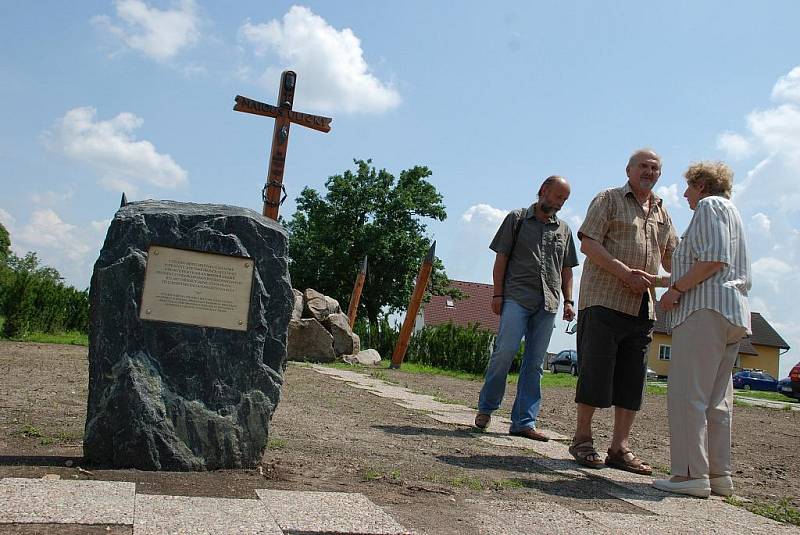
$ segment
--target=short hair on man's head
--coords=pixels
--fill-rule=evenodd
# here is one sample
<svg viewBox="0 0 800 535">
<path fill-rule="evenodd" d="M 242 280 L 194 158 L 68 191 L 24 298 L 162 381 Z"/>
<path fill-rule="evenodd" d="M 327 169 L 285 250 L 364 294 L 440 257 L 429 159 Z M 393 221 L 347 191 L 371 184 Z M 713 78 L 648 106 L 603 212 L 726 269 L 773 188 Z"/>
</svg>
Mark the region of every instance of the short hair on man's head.
<svg viewBox="0 0 800 535">
<path fill-rule="evenodd" d="M 730 199 L 732 191 L 733 179 L 734 174 L 732 169 L 723 162 L 719 161 L 704 161 L 691 164 L 684 174 L 688 184 L 696 188 L 703 187 L 703 192 L 712 195 L 721 196 L 725 198 Z"/>
<path fill-rule="evenodd" d="M 629 159 L 628 163 L 626 167 L 630 167 L 639 157 L 644 156 L 653 157 L 658 160 L 660 166 L 662 162 L 660 155 L 653 150 L 653 149 L 648 147 L 644 147 L 636 150 L 632 153 Z"/>
<path fill-rule="evenodd" d="M 551 175 L 544 180 L 539 189 L 537 196 L 541 196 L 542 193 L 545 188 L 548 188 L 557 182 L 562 182 L 568 185 L 567 180 L 563 177 L 559 175 Z"/>
</svg>

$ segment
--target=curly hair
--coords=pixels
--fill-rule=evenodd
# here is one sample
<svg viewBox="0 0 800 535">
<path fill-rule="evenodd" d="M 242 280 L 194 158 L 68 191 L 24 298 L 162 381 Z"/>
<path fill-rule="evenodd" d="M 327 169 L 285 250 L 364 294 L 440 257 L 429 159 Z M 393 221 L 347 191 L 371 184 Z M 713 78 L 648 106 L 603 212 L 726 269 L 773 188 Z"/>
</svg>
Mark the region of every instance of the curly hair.
<svg viewBox="0 0 800 535">
<path fill-rule="evenodd" d="M 703 191 L 710 195 L 715 195 L 730 199 L 732 191 L 734 173 L 732 169 L 724 163 L 720 161 L 706 161 L 691 164 L 684 174 L 688 184 L 696 188 L 703 187 Z"/>
</svg>

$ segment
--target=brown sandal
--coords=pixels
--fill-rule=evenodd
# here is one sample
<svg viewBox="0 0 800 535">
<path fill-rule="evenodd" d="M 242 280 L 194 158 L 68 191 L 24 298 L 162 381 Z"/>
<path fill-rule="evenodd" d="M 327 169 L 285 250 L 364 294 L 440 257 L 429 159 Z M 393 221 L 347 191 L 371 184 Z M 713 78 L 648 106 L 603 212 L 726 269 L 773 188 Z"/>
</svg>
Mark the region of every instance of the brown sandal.
<svg viewBox="0 0 800 535">
<path fill-rule="evenodd" d="M 569 448 L 569 452 L 580 465 L 595 469 L 603 468 L 603 464 L 598 453 L 594 448 L 592 439 L 578 443 L 573 443 Z M 592 456 L 595 460 L 589 460 Z"/>
<path fill-rule="evenodd" d="M 629 450 L 621 450 L 617 452 L 613 452 L 609 448 L 608 455 L 605 460 L 605 465 L 614 468 L 642 475 L 652 475 L 652 469 L 649 465 L 637 457 Z"/>
</svg>

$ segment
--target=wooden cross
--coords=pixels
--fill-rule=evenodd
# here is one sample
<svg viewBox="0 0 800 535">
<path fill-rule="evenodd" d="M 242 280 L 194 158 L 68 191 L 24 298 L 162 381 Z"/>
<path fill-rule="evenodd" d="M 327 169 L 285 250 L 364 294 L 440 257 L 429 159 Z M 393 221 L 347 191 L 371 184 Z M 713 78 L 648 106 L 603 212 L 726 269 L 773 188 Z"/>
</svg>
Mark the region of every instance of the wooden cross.
<svg viewBox="0 0 800 535">
<path fill-rule="evenodd" d="M 273 135 L 267 180 L 262 192 L 263 204 L 263 215 L 277 220 L 279 208 L 287 196 L 283 184 L 283 178 L 290 124 L 294 123 L 326 133 L 330 131 L 331 118 L 297 112 L 292 109 L 297 76 L 295 72 L 286 70 L 282 73 L 277 107 L 237 95 L 235 99 L 236 103 L 233 110 L 275 118 Z"/>
</svg>

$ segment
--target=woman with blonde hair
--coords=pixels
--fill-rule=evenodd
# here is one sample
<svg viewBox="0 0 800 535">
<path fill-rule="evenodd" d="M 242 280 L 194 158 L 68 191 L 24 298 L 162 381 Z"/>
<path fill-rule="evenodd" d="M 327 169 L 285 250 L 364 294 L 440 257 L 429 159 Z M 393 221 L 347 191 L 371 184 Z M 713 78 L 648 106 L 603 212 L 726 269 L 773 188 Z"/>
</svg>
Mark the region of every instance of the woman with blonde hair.
<svg viewBox="0 0 800 535">
<path fill-rule="evenodd" d="M 730 199 L 733 179 L 733 171 L 722 162 L 700 162 L 690 166 L 685 173 L 687 187 L 684 196 L 695 213 L 672 258 L 671 285 L 661 300 L 662 309 L 669 312 L 668 320 L 673 329 L 668 388 L 668 412 L 670 432 L 671 479 L 653 481 L 653 485 L 660 490 L 707 498 L 711 492 L 729 497 L 733 491 L 731 472 L 731 423 L 733 396 L 731 373 L 736 360 L 741 339 L 752 330 L 747 294 L 751 287 L 751 268 L 740 214 Z"/>
</svg>

